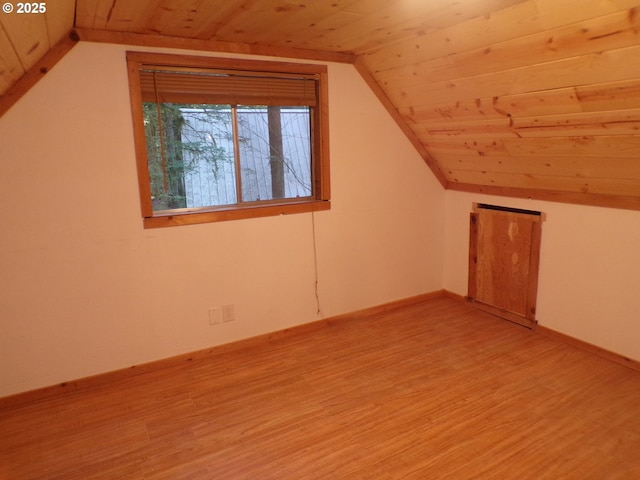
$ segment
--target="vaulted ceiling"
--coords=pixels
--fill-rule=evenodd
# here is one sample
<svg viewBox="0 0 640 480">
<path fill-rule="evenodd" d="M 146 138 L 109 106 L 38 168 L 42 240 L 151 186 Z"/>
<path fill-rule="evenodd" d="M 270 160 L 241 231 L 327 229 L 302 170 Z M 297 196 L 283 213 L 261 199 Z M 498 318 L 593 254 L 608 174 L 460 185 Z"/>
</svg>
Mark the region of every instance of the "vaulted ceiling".
<svg viewBox="0 0 640 480">
<path fill-rule="evenodd" d="M 450 189 L 626 208 L 640 209 L 640 0 L 155 0 L 56 0 L 45 3 L 46 13 L 16 14 L 17 2 L 12 13 L 0 13 L 0 113 L 5 111 L 77 41 L 95 41 L 271 55 L 353 63 L 426 161 L 443 186 Z"/>
</svg>

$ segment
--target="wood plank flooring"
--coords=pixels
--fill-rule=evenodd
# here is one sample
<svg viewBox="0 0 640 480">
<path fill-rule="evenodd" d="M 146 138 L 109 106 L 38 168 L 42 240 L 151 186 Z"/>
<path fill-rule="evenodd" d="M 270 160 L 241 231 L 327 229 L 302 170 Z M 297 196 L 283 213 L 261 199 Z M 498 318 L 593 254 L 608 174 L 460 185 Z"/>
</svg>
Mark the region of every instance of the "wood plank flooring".
<svg viewBox="0 0 640 480">
<path fill-rule="evenodd" d="M 109 479 L 519 479 L 640 479 L 640 373 L 477 310 L 460 301 L 442 298 L 378 314 L 332 323 L 320 330 L 277 338 L 155 372 L 0 410 L 0 479 L 36 480 Z"/>
</svg>

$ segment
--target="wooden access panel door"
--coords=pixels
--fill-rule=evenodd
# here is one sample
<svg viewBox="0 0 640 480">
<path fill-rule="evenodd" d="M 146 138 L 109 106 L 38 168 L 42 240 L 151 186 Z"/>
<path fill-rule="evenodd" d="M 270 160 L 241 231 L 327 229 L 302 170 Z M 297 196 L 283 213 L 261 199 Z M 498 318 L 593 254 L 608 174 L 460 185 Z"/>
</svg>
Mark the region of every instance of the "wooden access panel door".
<svg viewBox="0 0 640 480">
<path fill-rule="evenodd" d="M 541 235 L 542 214 L 538 212 L 510 209 L 485 205 L 475 205 L 470 220 L 469 296 L 479 307 L 512 321 L 531 327 L 536 323 L 535 317 Z"/>
</svg>

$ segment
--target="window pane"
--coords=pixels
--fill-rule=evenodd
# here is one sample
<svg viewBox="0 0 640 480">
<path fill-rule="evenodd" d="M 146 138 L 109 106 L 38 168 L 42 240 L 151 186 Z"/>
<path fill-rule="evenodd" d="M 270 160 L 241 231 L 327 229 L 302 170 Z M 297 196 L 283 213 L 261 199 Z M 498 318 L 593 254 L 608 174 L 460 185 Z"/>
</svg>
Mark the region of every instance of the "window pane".
<svg viewBox="0 0 640 480">
<path fill-rule="evenodd" d="M 144 110 L 149 174 L 151 181 L 153 211 L 159 211 L 180 208 L 193 208 L 234 204 L 237 202 L 236 191 L 231 114 L 231 108 L 227 106 L 169 104 L 165 103 L 160 105 L 161 118 L 159 121 L 157 103 L 144 103 Z"/>
<path fill-rule="evenodd" d="M 154 210 L 165 210 L 186 207 L 183 177 L 183 169 L 184 165 L 182 151 L 180 146 L 182 115 L 179 109 L 175 105 L 167 104 L 158 105 L 154 103 L 144 103 L 143 109 L 147 151 L 148 168 L 151 184 L 152 201 Z"/>
<path fill-rule="evenodd" d="M 241 169 L 242 201 L 247 202 L 285 198 L 310 197 L 312 193 L 311 183 L 310 112 L 309 107 L 240 106 L 238 110 L 238 131 Z"/>
<path fill-rule="evenodd" d="M 178 104 L 169 103 L 144 103 L 144 117 L 153 212 L 184 208 L 212 207 L 285 198 L 307 198 L 312 197 L 310 125 L 310 107 L 249 106 L 233 107 L 229 105 Z M 237 194 L 237 187 L 234 132 L 237 137 L 239 149 L 241 199 Z M 237 133 L 233 130 L 233 109 L 237 111 Z"/>
<path fill-rule="evenodd" d="M 234 157 L 234 149 L 231 108 L 227 105 L 207 105 L 197 106 L 183 106 L 182 110 L 185 121 L 182 133 L 183 147 L 185 154 L 185 184 L 187 207 L 223 206 L 237 203 Z"/>
</svg>

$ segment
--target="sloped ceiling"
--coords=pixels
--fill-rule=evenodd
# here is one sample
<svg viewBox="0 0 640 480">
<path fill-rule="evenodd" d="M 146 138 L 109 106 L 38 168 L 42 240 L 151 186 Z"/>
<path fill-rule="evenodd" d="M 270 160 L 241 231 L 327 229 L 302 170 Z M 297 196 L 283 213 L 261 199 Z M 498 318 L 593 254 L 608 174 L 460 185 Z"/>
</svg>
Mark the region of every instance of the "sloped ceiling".
<svg viewBox="0 0 640 480">
<path fill-rule="evenodd" d="M 278 55 L 319 60 L 353 62 L 446 188 L 640 210 L 640 0 L 632 0 L 125 0 L 58 0 L 46 3 L 46 14 L 0 13 L 0 112 L 8 108 L 78 40 L 100 41 Z"/>
</svg>

